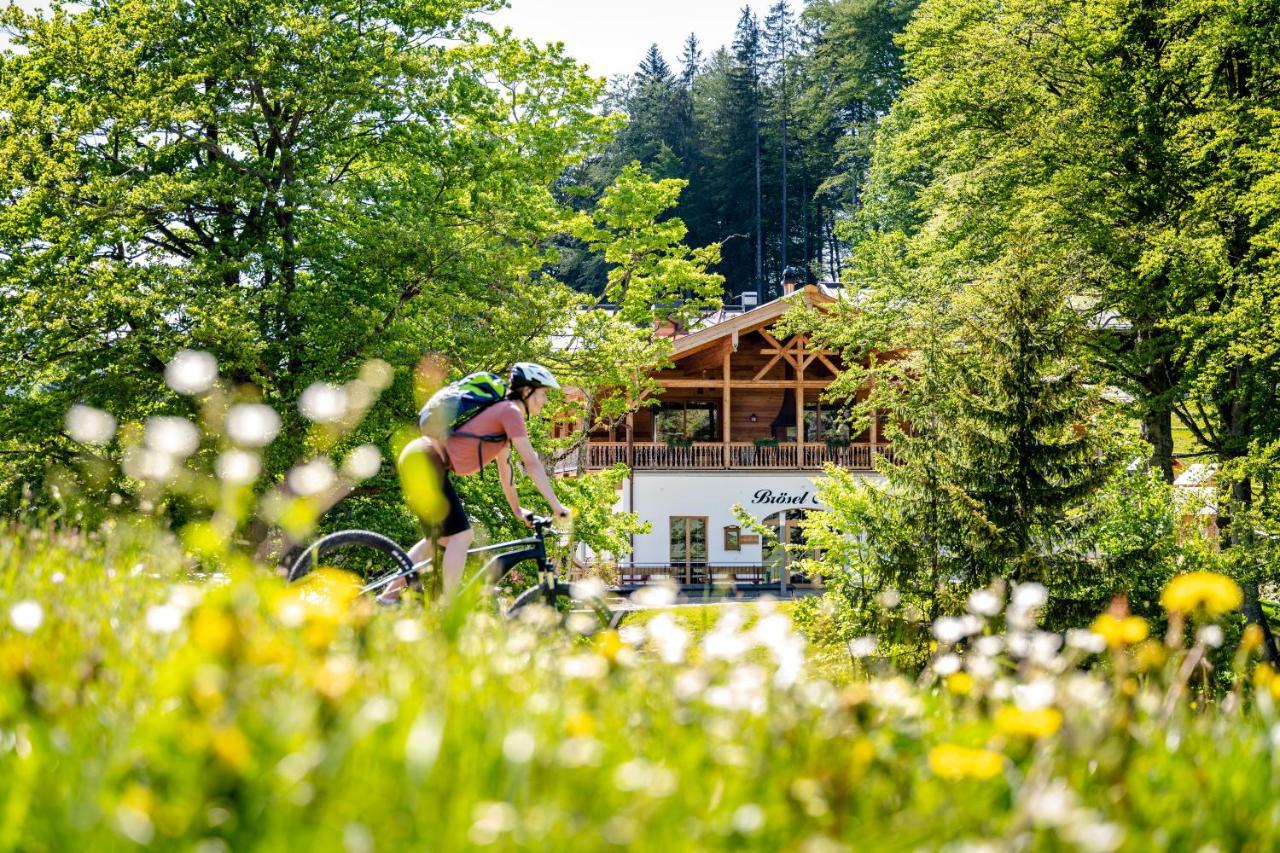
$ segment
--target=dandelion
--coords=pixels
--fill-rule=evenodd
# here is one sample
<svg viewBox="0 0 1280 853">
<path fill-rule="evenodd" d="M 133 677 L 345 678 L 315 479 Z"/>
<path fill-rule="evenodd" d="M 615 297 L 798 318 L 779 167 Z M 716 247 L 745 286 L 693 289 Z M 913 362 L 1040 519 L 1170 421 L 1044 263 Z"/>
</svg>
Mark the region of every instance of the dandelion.
<svg viewBox="0 0 1280 853">
<path fill-rule="evenodd" d="M 1060 729 L 1062 722 L 1062 713 L 1055 708 L 1047 707 L 1034 710 L 1025 710 L 1016 706 L 1006 705 L 998 709 L 994 717 L 994 723 L 997 730 L 1008 735 L 1033 739 L 1048 737 L 1054 734 Z"/>
<path fill-rule="evenodd" d="M 199 446 L 200 435 L 195 425 L 185 418 L 173 416 L 154 416 L 147 420 L 144 431 L 144 445 L 152 450 L 179 459 L 187 459 Z"/>
<path fill-rule="evenodd" d="M 18 632 L 29 635 L 39 629 L 44 619 L 44 613 L 40 604 L 31 600 L 25 600 L 14 604 L 10 609 L 9 616 L 11 623 Z"/>
<path fill-rule="evenodd" d="M 247 485 L 256 481 L 261 471 L 261 462 L 259 456 L 247 451 L 236 449 L 230 449 L 220 454 L 215 463 L 215 473 L 220 480 L 231 485 Z"/>
<path fill-rule="evenodd" d="M 1046 708 L 1053 703 L 1057 692 L 1055 682 L 1049 678 L 1039 678 L 1012 686 L 1011 695 L 1019 708 L 1026 710 L 1036 710 Z"/>
<path fill-rule="evenodd" d="M 100 445 L 109 442 L 116 433 L 117 422 L 114 416 L 102 410 L 82 404 L 75 404 L 68 410 L 65 420 L 65 428 L 68 435 L 78 443 L 88 445 Z"/>
<path fill-rule="evenodd" d="M 217 362 L 214 356 L 208 352 L 192 350 L 181 350 L 167 363 L 165 371 L 165 382 L 171 389 L 180 394 L 189 395 L 203 394 L 211 389 L 217 375 Z"/>
<path fill-rule="evenodd" d="M 655 583 L 637 590 L 631 597 L 632 601 L 639 606 L 647 608 L 655 608 L 669 606 L 675 602 L 677 594 L 674 584 L 668 582 L 664 583 Z"/>
<path fill-rule="evenodd" d="M 1116 650 L 1129 645 L 1134 645 L 1146 639 L 1149 634 L 1149 625 L 1144 619 L 1134 616 L 1118 617 L 1108 613 L 1103 613 L 1096 618 L 1090 628 L 1091 631 L 1101 637 L 1109 648 Z"/>
<path fill-rule="evenodd" d="M 348 394 L 343 388 L 326 382 L 315 382 L 306 388 L 300 396 L 298 406 L 300 413 L 310 421 L 323 424 L 338 422 L 344 418 L 348 410 Z"/>
<path fill-rule="evenodd" d="M 940 778 L 955 781 L 969 778 L 983 780 L 994 778 L 1002 772 L 1004 764 L 1003 755 L 987 749 L 973 748 L 947 743 L 932 748 L 928 755 L 928 764 L 933 773 Z"/>
<path fill-rule="evenodd" d="M 257 448 L 265 446 L 271 442 L 279 432 L 281 425 L 280 417 L 271 407 L 261 404 L 242 403 L 231 406 L 227 413 L 226 424 L 226 431 L 232 442 L 243 447 Z"/>
<path fill-rule="evenodd" d="M 234 725 L 217 729 L 213 734 L 211 741 L 212 750 L 216 759 L 227 768 L 237 773 L 241 773 L 249 767 L 252 755 L 251 747 L 245 735 Z"/>
<path fill-rule="evenodd" d="M 1210 616 L 1220 615 L 1237 610 L 1242 604 L 1243 596 L 1241 588 L 1232 579 L 1220 574 L 1203 571 L 1193 571 L 1178 576 L 1172 579 L 1161 594 L 1161 604 L 1167 612 L 1189 614 L 1201 609 Z"/>
<path fill-rule="evenodd" d="M 341 469 L 343 474 L 347 477 L 354 480 L 366 480 L 376 475 L 380 471 L 382 459 L 381 453 L 377 447 L 371 444 L 363 444 L 351 450 L 343 460 Z"/>
<path fill-rule="evenodd" d="M 974 685 L 974 678 L 967 672 L 960 671 L 953 673 L 945 677 L 944 682 L 948 690 L 952 693 L 961 696 L 965 696 L 972 692 Z"/>
<path fill-rule="evenodd" d="M 320 456 L 292 468 L 286 477 L 287 486 L 294 494 L 305 496 L 320 494 L 333 486 L 337 478 L 332 462 L 328 457 Z"/>
</svg>

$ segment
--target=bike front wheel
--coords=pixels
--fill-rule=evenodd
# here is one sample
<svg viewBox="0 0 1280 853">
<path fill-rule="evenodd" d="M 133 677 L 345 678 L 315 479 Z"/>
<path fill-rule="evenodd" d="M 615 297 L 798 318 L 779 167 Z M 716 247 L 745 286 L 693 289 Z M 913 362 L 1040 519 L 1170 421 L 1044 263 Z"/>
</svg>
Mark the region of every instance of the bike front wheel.
<svg viewBox="0 0 1280 853">
<path fill-rule="evenodd" d="M 296 582 L 320 567 L 333 568 L 353 573 L 360 578 L 363 590 L 376 593 L 394 578 L 410 574 L 414 567 L 412 559 L 396 542 L 380 534 L 363 530 L 345 530 L 326 535 L 312 544 L 292 564 L 288 577 L 289 582 Z"/>
</svg>

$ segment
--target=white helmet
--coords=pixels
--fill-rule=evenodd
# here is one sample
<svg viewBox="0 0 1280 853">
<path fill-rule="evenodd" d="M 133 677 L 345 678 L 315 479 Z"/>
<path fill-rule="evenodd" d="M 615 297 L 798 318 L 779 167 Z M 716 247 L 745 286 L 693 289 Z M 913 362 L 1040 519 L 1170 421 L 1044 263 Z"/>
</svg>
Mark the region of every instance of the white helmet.
<svg viewBox="0 0 1280 853">
<path fill-rule="evenodd" d="M 551 372 L 545 367 L 539 364 L 531 362 L 521 362 L 513 365 L 510 374 L 508 385 L 510 390 L 526 387 L 538 388 L 539 387 L 560 388 L 559 383 Z"/>
</svg>

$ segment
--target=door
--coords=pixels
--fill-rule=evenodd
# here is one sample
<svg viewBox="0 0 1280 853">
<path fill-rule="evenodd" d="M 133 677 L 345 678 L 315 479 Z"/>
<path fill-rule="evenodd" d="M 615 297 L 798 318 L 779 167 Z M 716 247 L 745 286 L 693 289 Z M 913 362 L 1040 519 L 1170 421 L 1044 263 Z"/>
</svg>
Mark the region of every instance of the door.
<svg viewBox="0 0 1280 853">
<path fill-rule="evenodd" d="M 705 578 L 707 563 L 707 546 L 708 517 L 697 517 L 673 516 L 670 520 L 670 563 L 677 580 L 687 583 L 701 582 Z"/>
</svg>

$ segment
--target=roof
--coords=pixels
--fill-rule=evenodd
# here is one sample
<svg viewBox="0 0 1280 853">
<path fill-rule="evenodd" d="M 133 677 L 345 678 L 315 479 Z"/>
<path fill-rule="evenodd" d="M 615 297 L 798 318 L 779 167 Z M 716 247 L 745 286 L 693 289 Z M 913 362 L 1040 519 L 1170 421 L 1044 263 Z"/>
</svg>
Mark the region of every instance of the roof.
<svg viewBox="0 0 1280 853">
<path fill-rule="evenodd" d="M 711 345 L 727 337 L 766 326 L 782 317 L 801 299 L 810 306 L 828 305 L 838 301 L 839 290 L 826 285 L 808 285 L 793 294 L 776 299 L 744 312 L 727 314 L 722 310 L 711 316 L 707 325 L 674 339 L 674 357 L 678 358 Z"/>
</svg>

